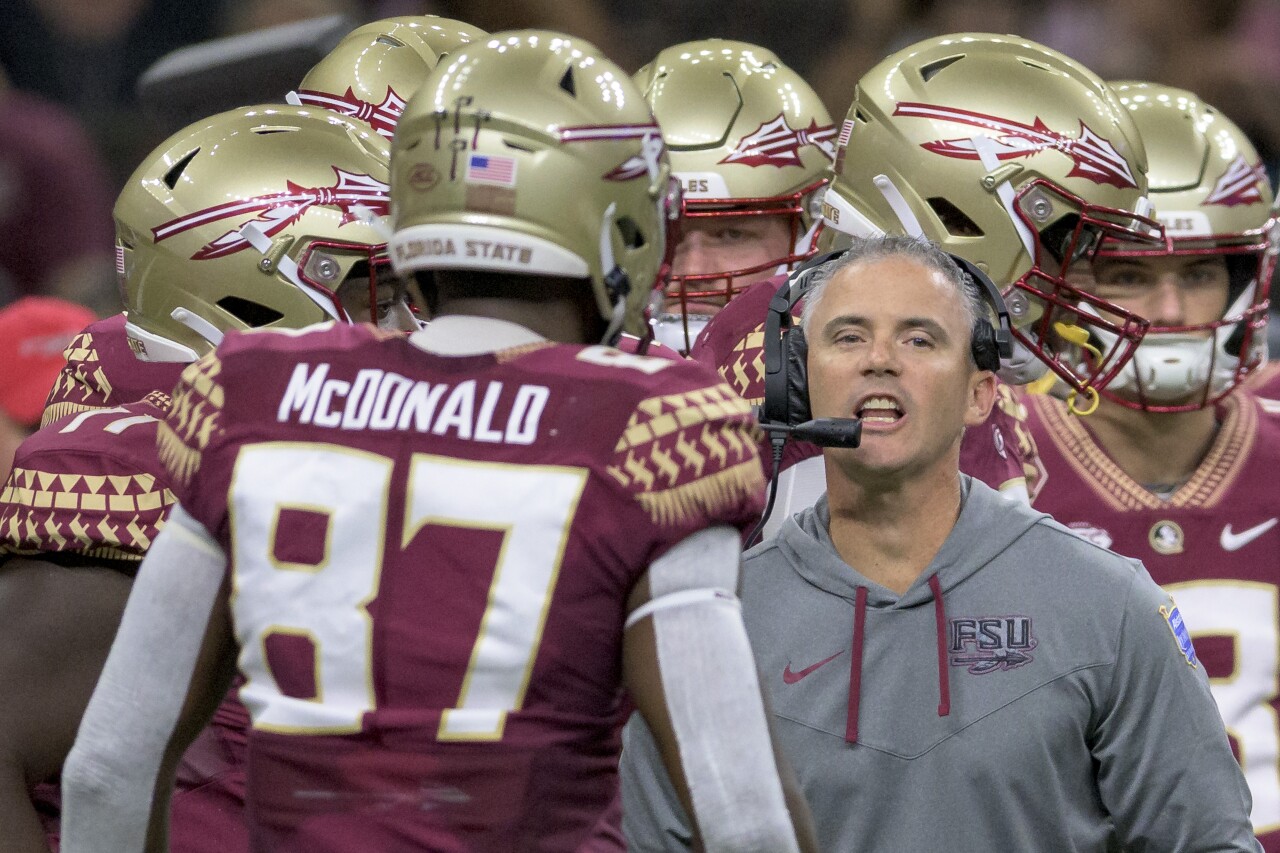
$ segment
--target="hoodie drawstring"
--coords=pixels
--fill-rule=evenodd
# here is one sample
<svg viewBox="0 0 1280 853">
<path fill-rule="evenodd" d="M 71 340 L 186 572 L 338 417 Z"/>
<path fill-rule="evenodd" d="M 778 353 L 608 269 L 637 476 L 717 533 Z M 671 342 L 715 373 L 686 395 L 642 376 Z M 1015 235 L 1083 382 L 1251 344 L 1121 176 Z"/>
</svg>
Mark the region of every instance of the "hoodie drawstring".
<svg viewBox="0 0 1280 853">
<path fill-rule="evenodd" d="M 852 744 L 857 743 L 860 696 L 860 688 L 863 654 L 863 641 L 867 596 L 867 587 L 860 586 L 856 588 L 854 625 L 852 645 L 850 681 L 845 740 Z"/>
<path fill-rule="evenodd" d="M 859 585 L 856 590 L 849 691 L 845 740 L 852 745 L 858 743 L 858 726 L 866 612 L 867 588 Z M 936 574 L 929 577 L 928 584 L 934 599 L 939 690 L 940 699 L 937 711 L 939 717 L 950 716 L 949 672 L 947 656 L 946 629 L 946 613 L 939 579 Z"/>
<path fill-rule="evenodd" d="M 949 677 L 946 643 L 946 615 L 940 582 L 936 574 L 929 577 L 928 583 L 934 599 L 935 609 L 937 654 L 940 701 L 938 707 L 938 717 L 949 716 L 950 708 Z"/>
</svg>

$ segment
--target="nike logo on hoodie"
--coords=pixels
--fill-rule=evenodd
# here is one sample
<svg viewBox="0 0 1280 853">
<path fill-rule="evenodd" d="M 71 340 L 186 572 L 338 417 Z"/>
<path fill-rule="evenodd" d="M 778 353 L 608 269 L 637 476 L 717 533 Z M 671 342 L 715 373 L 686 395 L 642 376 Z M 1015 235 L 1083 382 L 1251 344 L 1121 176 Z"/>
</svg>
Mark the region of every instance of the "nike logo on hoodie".
<svg viewBox="0 0 1280 853">
<path fill-rule="evenodd" d="M 843 654 L 842 650 L 816 663 L 797 672 L 791 670 L 789 661 L 785 667 L 782 675 L 783 679 L 786 684 L 793 684 L 803 679 L 819 668 Z"/>
</svg>

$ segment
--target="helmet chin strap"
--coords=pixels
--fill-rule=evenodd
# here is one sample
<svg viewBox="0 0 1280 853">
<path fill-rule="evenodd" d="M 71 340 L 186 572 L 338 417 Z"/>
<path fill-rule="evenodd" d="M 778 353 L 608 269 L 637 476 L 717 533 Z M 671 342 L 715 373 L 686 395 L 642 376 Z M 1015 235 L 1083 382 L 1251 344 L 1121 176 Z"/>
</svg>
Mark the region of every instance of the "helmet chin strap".
<svg viewBox="0 0 1280 853">
<path fill-rule="evenodd" d="M 815 217 L 813 221 L 805 233 L 799 237 L 793 247 L 793 255 L 798 256 L 803 256 L 813 249 L 816 239 L 817 234 L 821 226 L 821 217 Z M 780 265 L 779 269 L 779 273 L 787 271 L 786 265 Z"/>
<path fill-rule="evenodd" d="M 626 296 L 630 288 L 630 284 L 625 273 L 616 263 L 612 247 L 612 233 L 614 229 L 617 202 L 609 204 L 603 215 L 599 243 L 601 269 L 604 273 L 604 282 L 607 294 L 612 303 L 612 312 L 602 342 L 609 346 L 616 346 L 622 334 L 626 313 Z"/>
<path fill-rule="evenodd" d="M 1037 381 L 1046 375 L 1049 366 L 1015 336 L 1012 341 L 1012 357 L 1008 359 L 1001 359 L 1001 366 L 997 373 L 998 378 L 1007 384 L 1014 385 L 1026 385 Z"/>
</svg>

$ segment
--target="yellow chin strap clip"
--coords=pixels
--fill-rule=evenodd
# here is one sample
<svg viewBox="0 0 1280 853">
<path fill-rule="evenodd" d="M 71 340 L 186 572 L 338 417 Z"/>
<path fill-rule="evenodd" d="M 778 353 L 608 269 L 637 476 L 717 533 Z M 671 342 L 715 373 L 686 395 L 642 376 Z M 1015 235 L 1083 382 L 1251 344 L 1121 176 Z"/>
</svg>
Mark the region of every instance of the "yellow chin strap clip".
<svg viewBox="0 0 1280 853">
<path fill-rule="evenodd" d="M 1083 391 L 1088 401 L 1083 409 L 1077 406 L 1080 394 L 1074 389 L 1067 394 L 1066 403 L 1069 411 L 1073 414 L 1082 417 L 1086 417 L 1094 413 L 1098 407 L 1100 400 L 1100 396 L 1097 390 L 1090 386 L 1084 386 Z"/>
<path fill-rule="evenodd" d="M 1054 329 L 1063 340 L 1088 352 L 1095 360 L 1095 364 L 1102 364 L 1103 354 L 1089 340 L 1089 332 L 1079 326 L 1058 321 L 1054 323 Z M 1086 386 L 1082 389 L 1088 402 L 1082 407 L 1078 405 L 1079 392 L 1072 390 L 1067 396 L 1066 401 L 1069 411 L 1078 416 L 1085 417 L 1095 412 L 1100 402 L 1100 396 L 1097 390 L 1090 386 Z"/>
</svg>

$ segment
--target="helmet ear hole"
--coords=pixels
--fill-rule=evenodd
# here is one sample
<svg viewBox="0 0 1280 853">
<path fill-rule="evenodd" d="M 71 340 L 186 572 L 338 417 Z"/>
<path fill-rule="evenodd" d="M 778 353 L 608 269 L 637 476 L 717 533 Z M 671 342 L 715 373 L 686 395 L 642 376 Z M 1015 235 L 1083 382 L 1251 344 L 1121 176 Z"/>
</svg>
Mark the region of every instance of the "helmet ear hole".
<svg viewBox="0 0 1280 853">
<path fill-rule="evenodd" d="M 631 217 L 624 216 L 618 219 L 616 223 L 618 230 L 622 237 L 624 245 L 631 250 L 639 249 L 645 246 L 647 242 L 640 228 Z"/>
<path fill-rule="evenodd" d="M 984 233 L 978 224 L 948 199 L 941 197 L 933 197 L 926 200 L 928 204 L 950 235 L 957 237 L 982 237 Z"/>
<path fill-rule="evenodd" d="M 235 296 L 226 296 L 219 300 L 216 304 L 250 328 L 256 328 L 269 325 L 283 318 L 282 313 L 263 304 Z"/>
</svg>

